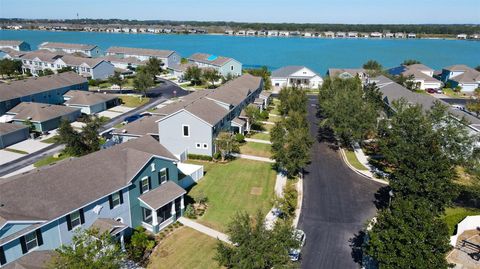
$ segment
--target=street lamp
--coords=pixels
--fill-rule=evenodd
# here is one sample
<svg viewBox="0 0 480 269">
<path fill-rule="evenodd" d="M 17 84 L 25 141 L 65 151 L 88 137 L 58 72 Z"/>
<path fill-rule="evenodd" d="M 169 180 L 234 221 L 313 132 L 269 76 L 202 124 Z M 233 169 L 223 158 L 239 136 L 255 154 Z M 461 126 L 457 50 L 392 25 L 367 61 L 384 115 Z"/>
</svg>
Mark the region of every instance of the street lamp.
<svg viewBox="0 0 480 269">
<path fill-rule="evenodd" d="M 388 194 L 389 194 L 389 205 L 388 206 L 390 207 L 392 197 L 394 196 L 393 190 L 390 190 Z"/>
</svg>

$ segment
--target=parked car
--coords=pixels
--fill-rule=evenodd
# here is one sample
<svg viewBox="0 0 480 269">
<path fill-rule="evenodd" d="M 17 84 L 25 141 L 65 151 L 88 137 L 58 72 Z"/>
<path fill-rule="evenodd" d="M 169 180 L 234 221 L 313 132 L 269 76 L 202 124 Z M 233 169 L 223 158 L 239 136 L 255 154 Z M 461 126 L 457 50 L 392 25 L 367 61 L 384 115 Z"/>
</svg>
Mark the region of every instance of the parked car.
<svg viewBox="0 0 480 269">
<path fill-rule="evenodd" d="M 427 88 L 427 92 L 431 94 L 437 93 L 436 92 L 436 90 L 434 89 L 429 88 L 428 90 Z"/>
<path fill-rule="evenodd" d="M 134 115 L 124 118 L 124 122 L 129 123 L 137 120 L 143 117 L 143 115 L 139 114 L 134 114 Z"/>
<path fill-rule="evenodd" d="M 442 89 L 438 89 L 437 88 L 436 93 L 440 94 L 443 94 L 444 93 Z"/>
<path fill-rule="evenodd" d="M 300 259 L 301 251 L 302 247 L 305 245 L 306 237 L 304 231 L 297 229 L 296 228 L 293 235 L 295 239 L 299 242 L 299 247 L 296 249 L 290 249 L 289 254 L 291 261 L 297 261 Z"/>
</svg>

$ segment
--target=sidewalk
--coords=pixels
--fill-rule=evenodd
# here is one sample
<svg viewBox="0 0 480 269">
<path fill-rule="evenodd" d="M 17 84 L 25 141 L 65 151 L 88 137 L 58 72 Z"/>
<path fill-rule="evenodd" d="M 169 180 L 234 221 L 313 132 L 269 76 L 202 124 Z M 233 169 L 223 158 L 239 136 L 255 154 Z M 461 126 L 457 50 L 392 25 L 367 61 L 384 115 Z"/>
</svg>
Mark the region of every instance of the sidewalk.
<svg viewBox="0 0 480 269">
<path fill-rule="evenodd" d="M 196 222 L 192 220 L 188 219 L 184 217 L 181 217 L 177 220 L 184 225 L 200 232 L 209 236 L 220 240 L 229 244 L 232 244 L 227 235 L 218 231 L 212 229 Z"/>
<path fill-rule="evenodd" d="M 266 162 L 271 163 L 275 163 L 275 160 L 263 157 L 261 157 L 250 155 L 240 154 L 236 153 L 232 153 L 231 155 L 238 158 L 248 159 L 258 161 Z"/>
<path fill-rule="evenodd" d="M 266 140 L 256 139 L 248 138 L 243 139 L 248 142 L 262 143 L 265 144 L 272 144 L 272 142 Z"/>
<path fill-rule="evenodd" d="M 339 151 L 342 158 L 344 162 L 352 171 L 365 178 L 381 183 L 386 185 L 390 184 L 386 181 L 381 179 L 375 178 L 372 172 L 367 170 L 359 170 L 352 166 L 348 161 L 345 154 L 344 149 L 340 149 Z M 370 167 L 369 163 L 366 167 Z"/>
</svg>

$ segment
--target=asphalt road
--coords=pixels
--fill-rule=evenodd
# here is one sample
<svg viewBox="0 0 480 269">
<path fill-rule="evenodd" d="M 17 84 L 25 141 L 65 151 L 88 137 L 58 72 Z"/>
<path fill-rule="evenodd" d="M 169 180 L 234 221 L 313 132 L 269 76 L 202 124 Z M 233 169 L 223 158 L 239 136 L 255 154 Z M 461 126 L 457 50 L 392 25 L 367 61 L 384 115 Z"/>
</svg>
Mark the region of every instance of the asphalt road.
<svg viewBox="0 0 480 269">
<path fill-rule="evenodd" d="M 303 205 L 299 223 L 299 228 L 305 231 L 307 239 L 302 254 L 301 267 L 310 269 L 317 268 L 335 268 L 344 269 L 361 267 L 355 261 L 356 257 L 351 246 L 357 236 L 363 228 L 366 221 L 372 218 L 376 213 L 375 194 L 382 185 L 358 175 L 348 168 L 337 151 L 331 148 L 329 143 L 316 141 L 312 148 L 312 163 L 305 169 Z M 317 137 L 318 119 L 316 115 L 317 98 L 309 95 L 308 119 L 311 126 L 312 136 Z"/>
<path fill-rule="evenodd" d="M 124 118 L 132 115 L 141 113 L 171 98 L 183 96 L 188 94 L 188 91 L 186 91 L 172 82 L 166 80 L 161 85 L 148 91 L 148 95 L 151 96 L 151 100 L 147 103 L 133 110 L 112 119 L 101 127 L 99 131 L 100 132 L 107 130 L 120 123 L 123 122 Z M 0 165 L 0 176 L 4 176 L 22 168 L 33 164 L 44 157 L 60 152 L 64 147 L 64 145 L 53 144 L 39 151 L 22 157 L 11 162 Z"/>
</svg>

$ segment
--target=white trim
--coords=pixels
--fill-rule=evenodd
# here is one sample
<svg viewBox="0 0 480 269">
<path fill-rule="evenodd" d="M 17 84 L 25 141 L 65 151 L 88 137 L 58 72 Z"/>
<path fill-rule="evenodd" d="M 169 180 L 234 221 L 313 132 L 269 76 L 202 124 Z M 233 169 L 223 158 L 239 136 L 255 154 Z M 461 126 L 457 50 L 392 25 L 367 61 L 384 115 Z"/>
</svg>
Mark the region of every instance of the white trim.
<svg viewBox="0 0 480 269">
<path fill-rule="evenodd" d="M 0 228 L 1 231 L 6 225 L 11 224 L 29 224 L 31 223 L 36 224 L 44 222 L 46 222 L 46 220 L 25 221 L 9 220 L 10 221 L 6 221 Z"/>
<path fill-rule="evenodd" d="M 203 143 L 202 145 L 202 149 L 208 149 L 209 148 L 207 143 Z"/>
<path fill-rule="evenodd" d="M 161 205 L 158 209 L 154 209 L 139 197 L 136 199 L 139 199 L 142 203 L 146 205 L 152 210 L 157 210 L 161 208 L 169 203 L 173 201 L 173 202 L 178 198 L 184 195 L 185 193 L 186 195 L 186 190 L 185 192 L 178 196 L 177 196 L 168 202 L 164 204 Z"/>
<path fill-rule="evenodd" d="M 201 149 L 202 147 L 201 148 L 202 144 L 203 143 L 195 143 L 195 147 L 198 149 Z"/>
<path fill-rule="evenodd" d="M 150 188 L 151 182 L 149 182 L 150 177 L 148 176 L 143 177 L 140 181 L 140 186 L 141 194 L 148 193 L 146 192 L 150 191 Z M 148 189 L 145 191 L 143 191 L 143 181 L 146 180 L 147 180 L 147 185 Z"/>
<path fill-rule="evenodd" d="M 190 112 L 185 109 L 181 109 L 177 111 L 166 116 L 162 118 L 157 120 L 156 123 L 160 122 L 161 121 L 165 120 L 181 112 L 185 112 L 196 118 L 201 121 L 208 125 L 208 126 L 212 127 L 215 126 L 211 124 L 200 118 L 194 114 Z"/>
</svg>

